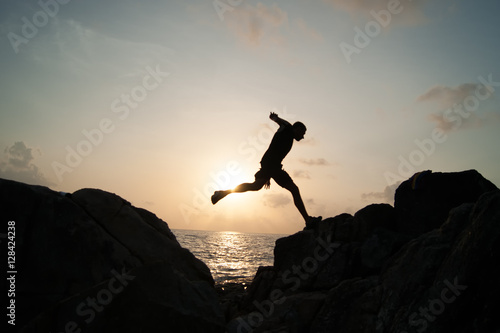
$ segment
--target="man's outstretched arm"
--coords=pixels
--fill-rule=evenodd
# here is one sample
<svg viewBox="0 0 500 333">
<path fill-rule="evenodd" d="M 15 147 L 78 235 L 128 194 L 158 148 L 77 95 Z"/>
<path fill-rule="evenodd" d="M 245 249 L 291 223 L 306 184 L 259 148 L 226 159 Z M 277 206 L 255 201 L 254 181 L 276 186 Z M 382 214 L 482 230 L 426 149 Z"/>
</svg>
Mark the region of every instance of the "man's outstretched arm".
<svg viewBox="0 0 500 333">
<path fill-rule="evenodd" d="M 289 122 L 279 117 L 276 113 L 272 112 L 271 111 L 269 118 L 278 124 L 280 127 L 288 125 L 292 125 Z"/>
</svg>

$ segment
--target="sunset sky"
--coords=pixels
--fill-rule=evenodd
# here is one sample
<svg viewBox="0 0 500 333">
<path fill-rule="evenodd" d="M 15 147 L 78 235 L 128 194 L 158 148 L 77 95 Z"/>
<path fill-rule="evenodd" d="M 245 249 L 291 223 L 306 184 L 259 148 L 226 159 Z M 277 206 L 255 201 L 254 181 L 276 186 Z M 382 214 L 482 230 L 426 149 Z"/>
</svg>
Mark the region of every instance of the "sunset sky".
<svg viewBox="0 0 500 333">
<path fill-rule="evenodd" d="M 82 188 L 98 188 L 118 194 L 136 206 L 150 210 L 175 229 L 229 230 L 242 232 L 293 233 L 302 229 L 304 223 L 288 192 L 273 182 L 270 190 L 232 195 L 213 206 L 209 197 L 215 189 L 228 189 L 242 182 L 252 182 L 260 160 L 278 126 L 268 118 L 271 110 L 290 122 L 302 121 L 308 128 L 304 141 L 296 142 L 283 164 L 298 186 L 310 215 L 329 217 L 345 212 L 352 214 L 370 203 L 392 202 L 397 183 L 424 169 L 446 172 L 475 169 L 498 186 L 500 182 L 500 38 L 500 2 L 493 0 L 476 1 L 454 0 L 431 1 L 421 0 L 315 0 L 275 1 L 227 0 L 167 1 L 23 0 L 0 2 L 0 117 L 0 177 L 49 187 L 56 191 L 72 192 Z"/>
</svg>

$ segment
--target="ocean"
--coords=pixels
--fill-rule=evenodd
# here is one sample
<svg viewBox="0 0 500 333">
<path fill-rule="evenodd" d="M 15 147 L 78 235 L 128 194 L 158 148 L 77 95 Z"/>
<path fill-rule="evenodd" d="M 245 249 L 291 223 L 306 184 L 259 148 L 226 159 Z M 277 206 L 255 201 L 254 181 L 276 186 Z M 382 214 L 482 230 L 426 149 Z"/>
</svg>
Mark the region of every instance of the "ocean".
<svg viewBox="0 0 500 333">
<path fill-rule="evenodd" d="M 256 234 L 232 232 L 198 231 L 200 230 L 172 230 L 182 247 L 189 249 L 196 257 L 204 262 L 210 269 L 213 277 L 216 283 L 250 283 L 252 280 L 259 266 L 272 266 L 274 259 L 274 248 L 276 239 L 287 236 L 279 234 Z"/>
</svg>

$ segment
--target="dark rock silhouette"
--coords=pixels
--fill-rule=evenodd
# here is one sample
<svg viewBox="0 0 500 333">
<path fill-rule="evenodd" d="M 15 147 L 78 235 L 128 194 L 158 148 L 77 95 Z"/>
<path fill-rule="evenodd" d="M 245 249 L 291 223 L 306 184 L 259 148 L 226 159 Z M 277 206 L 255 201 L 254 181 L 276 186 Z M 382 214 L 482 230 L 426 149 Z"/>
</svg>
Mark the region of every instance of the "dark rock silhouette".
<svg viewBox="0 0 500 333">
<path fill-rule="evenodd" d="M 148 211 L 134 207 L 118 196 L 101 190 L 85 189 L 69 194 L 54 192 L 44 187 L 28 185 L 8 180 L 0 180 L 0 196 L 2 222 L 15 221 L 16 243 L 16 329 L 20 332 L 218 332 L 224 331 L 224 318 L 214 288 L 214 282 L 207 266 L 180 246 L 167 224 Z"/>
<path fill-rule="evenodd" d="M 16 327 L 19 332 L 311 332 L 399 332 L 490 332 L 499 333 L 500 291 L 496 267 L 500 261 L 500 190 L 474 170 L 455 173 L 420 172 L 401 184 L 395 193 L 395 204 L 371 204 L 353 215 L 343 214 L 324 220 L 313 228 L 276 240 L 274 266 L 260 267 L 248 289 L 235 285 L 217 289 L 222 297 L 218 298 L 212 277 L 206 265 L 180 246 L 167 224 L 148 211 L 137 208 L 116 195 L 96 189 L 83 189 L 72 194 L 58 193 L 45 188 L 0 179 L 1 220 L 16 222 Z"/>
<path fill-rule="evenodd" d="M 345 214 L 324 220 L 313 230 L 305 230 L 276 241 L 274 266 L 260 268 L 243 299 L 225 307 L 228 320 L 227 332 L 470 332 L 500 332 L 497 316 L 500 312 L 500 289 L 496 267 L 500 261 L 500 190 L 475 170 L 456 173 L 418 173 L 400 185 L 395 196 L 395 206 L 376 204 L 365 207 L 353 215 Z"/>
<path fill-rule="evenodd" d="M 457 173 L 433 173 L 430 171 L 426 171 L 415 174 L 411 179 L 404 182 L 396 189 L 394 206 L 396 207 L 400 216 L 397 226 L 399 231 L 406 233 L 412 236 L 418 235 L 439 227 L 448 215 L 450 209 L 456 207 L 465 202 L 471 203 L 476 201 L 482 193 L 496 189 L 496 186 L 482 176 L 475 170 L 470 170 Z"/>
</svg>

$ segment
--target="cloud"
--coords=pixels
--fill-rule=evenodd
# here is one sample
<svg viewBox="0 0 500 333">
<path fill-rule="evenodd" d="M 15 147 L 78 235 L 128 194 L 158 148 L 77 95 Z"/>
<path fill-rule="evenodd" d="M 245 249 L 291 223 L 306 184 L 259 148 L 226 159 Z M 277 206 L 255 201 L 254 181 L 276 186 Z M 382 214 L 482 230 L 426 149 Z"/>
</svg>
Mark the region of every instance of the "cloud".
<svg viewBox="0 0 500 333">
<path fill-rule="evenodd" d="M 306 22 L 302 18 L 298 18 L 296 21 L 297 26 L 304 36 L 305 36 L 310 39 L 317 41 L 323 41 L 323 37 L 318 31 L 313 28 L 309 27 Z"/>
<path fill-rule="evenodd" d="M 399 182 L 392 185 L 388 186 L 385 187 L 384 191 L 380 192 L 376 192 L 362 193 L 361 196 L 362 200 L 367 201 L 372 201 L 383 202 L 393 204 L 394 200 L 395 192 L 397 188 L 401 183 L 402 182 Z"/>
<path fill-rule="evenodd" d="M 483 112 L 480 115 L 476 113 L 463 112 L 463 115 L 456 111 L 450 112 L 445 116 L 444 112 L 437 114 L 431 114 L 427 117 L 431 122 L 435 122 L 437 127 L 441 128 L 445 132 L 447 133 L 454 130 L 476 129 L 481 128 L 488 125 L 498 125 L 500 122 L 500 112 Z M 466 117 L 462 116 L 466 114 Z"/>
<path fill-rule="evenodd" d="M 462 103 L 467 96 L 474 95 L 475 91 L 482 86 L 477 84 L 471 83 L 467 83 L 454 87 L 450 87 L 439 85 L 433 87 L 423 94 L 417 97 L 417 102 L 428 102 L 435 103 L 441 109 L 446 109 L 451 107 L 456 104 Z"/>
<path fill-rule="evenodd" d="M 72 19 L 60 19 L 56 17 L 50 22 L 50 32 L 37 37 L 30 41 L 29 50 L 31 50 L 31 56 L 38 65 L 59 70 L 77 75 L 84 78 L 96 78 L 100 80 L 105 80 L 111 77 L 119 77 L 121 82 L 127 79 L 134 83 L 139 78 L 144 76 L 144 67 L 160 63 L 165 67 L 174 68 L 174 51 L 161 45 L 144 42 L 136 42 L 132 40 L 110 36 L 94 28 L 87 27 L 82 23 Z"/>
<path fill-rule="evenodd" d="M 317 205 L 316 201 L 314 199 L 310 198 L 308 199 L 303 200 L 305 201 L 305 202 L 308 206 L 311 205 L 311 206 L 313 205 Z"/>
<path fill-rule="evenodd" d="M 275 4 L 269 6 L 262 3 L 258 3 L 254 6 L 245 3 L 234 7 L 230 6 L 222 12 L 220 18 L 225 24 L 228 30 L 240 41 L 247 46 L 253 48 L 257 48 L 269 45 L 287 46 L 288 38 L 297 36 L 318 42 L 323 41 L 323 37 L 320 32 L 313 28 L 302 18 L 290 19 L 288 13 Z M 197 16 L 200 24 L 207 25 L 204 13 L 201 9 L 190 6 L 190 11 Z"/>
<path fill-rule="evenodd" d="M 311 159 L 303 159 L 303 158 L 298 160 L 304 164 L 309 165 L 326 166 L 331 164 L 327 161 L 327 160 L 323 158 Z"/>
<path fill-rule="evenodd" d="M 311 179 L 309 172 L 304 170 L 295 170 L 293 173 L 293 177 L 296 178 Z"/>
<path fill-rule="evenodd" d="M 23 142 L 15 142 L 12 146 L 5 149 L 4 153 L 6 157 L 6 161 L 0 161 L 0 177 L 2 178 L 14 180 L 37 185 L 52 185 L 40 171 L 38 167 L 33 163 L 34 157 L 33 158 L 32 148 L 28 148 Z"/>
<path fill-rule="evenodd" d="M 287 26 L 288 20 L 288 14 L 275 4 L 269 7 L 259 2 L 255 7 L 248 5 L 244 7 L 239 7 L 231 13 L 227 15 L 225 21 L 229 30 L 247 45 L 253 47 L 257 47 L 262 46 L 265 41 L 269 41 L 274 43 L 283 44 L 285 40 L 281 33 L 280 28 Z"/>
<path fill-rule="evenodd" d="M 463 129 L 480 128 L 485 124 L 485 120 L 480 118 L 475 114 L 469 114 L 467 118 L 460 117 L 460 114 L 455 114 L 453 118 L 447 119 L 444 114 L 431 114 L 427 117 L 430 121 L 435 123 L 437 127 L 441 129 L 445 132 L 449 132 L 453 130 Z"/>
<path fill-rule="evenodd" d="M 287 196 L 283 194 L 276 194 L 273 193 L 269 194 L 265 194 L 264 197 L 264 205 L 270 207 L 275 208 L 288 205 L 291 201 L 290 196 Z"/>
<path fill-rule="evenodd" d="M 480 109 L 484 100 L 480 100 L 475 96 L 483 95 L 486 90 L 485 86 L 481 84 L 470 83 L 466 83 L 455 87 L 450 87 L 438 85 L 431 88 L 423 94 L 417 97 L 417 102 L 423 102 L 431 103 L 437 106 L 438 111 L 428 115 L 427 119 L 445 132 L 449 132 L 453 130 L 464 129 L 479 128 L 491 123 L 497 123 L 498 117 L 498 112 L 487 112 Z M 468 108 L 468 100 L 477 101 L 473 109 Z M 481 110 L 481 114 L 476 113 Z"/>
<path fill-rule="evenodd" d="M 318 141 L 313 137 L 306 136 L 306 138 L 300 141 L 301 146 L 302 145 L 315 146 L 318 144 Z"/>
<path fill-rule="evenodd" d="M 325 3 L 331 5 L 336 9 L 342 10 L 349 13 L 354 17 L 360 17 L 373 19 L 369 12 L 373 10 L 377 12 L 381 10 L 387 10 L 389 0 L 373 0 L 369 1 L 365 0 L 321 0 Z M 401 12 L 397 14 L 393 14 L 391 18 L 391 23 L 393 22 L 399 25 L 413 26 L 428 22 L 423 10 L 428 1 L 429 0 L 420 0 L 418 1 L 409 1 L 401 2 L 400 8 L 402 8 Z"/>
</svg>

